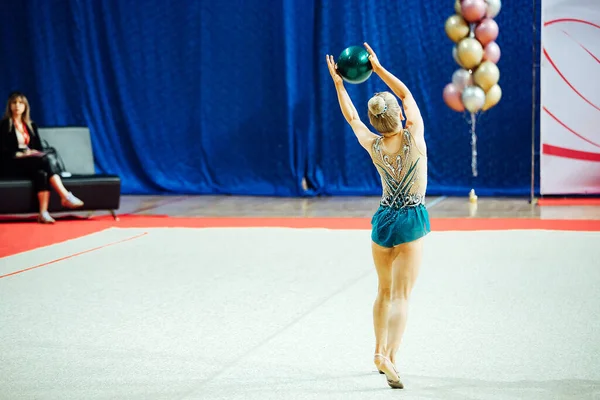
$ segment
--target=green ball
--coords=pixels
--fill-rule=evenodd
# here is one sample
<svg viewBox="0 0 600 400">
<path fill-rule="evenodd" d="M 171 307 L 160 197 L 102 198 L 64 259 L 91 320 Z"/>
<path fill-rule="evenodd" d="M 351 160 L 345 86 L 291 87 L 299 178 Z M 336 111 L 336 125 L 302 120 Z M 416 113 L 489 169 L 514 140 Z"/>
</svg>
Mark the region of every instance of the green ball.
<svg viewBox="0 0 600 400">
<path fill-rule="evenodd" d="M 337 70 L 344 81 L 353 84 L 359 84 L 364 82 L 369 78 L 373 71 L 368 52 L 364 47 L 358 46 L 350 46 L 342 51 L 337 61 Z"/>
</svg>

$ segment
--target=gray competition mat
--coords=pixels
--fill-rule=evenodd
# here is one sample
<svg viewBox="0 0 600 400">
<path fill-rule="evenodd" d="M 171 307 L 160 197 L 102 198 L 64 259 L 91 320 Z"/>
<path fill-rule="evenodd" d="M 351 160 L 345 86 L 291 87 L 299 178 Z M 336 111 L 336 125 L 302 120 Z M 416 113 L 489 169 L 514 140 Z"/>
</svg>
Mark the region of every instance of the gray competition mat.
<svg viewBox="0 0 600 400">
<path fill-rule="evenodd" d="M 245 400 L 290 399 L 591 399 L 600 397 L 600 233 L 536 231 L 469 232 L 434 232 L 428 237 L 422 271 L 413 294 L 407 331 L 397 362 L 406 390 L 391 390 L 373 365 L 372 306 L 376 291 L 376 278 L 370 255 L 369 232 L 316 229 L 184 229 L 114 229 L 0 260 L 0 275 L 98 247 L 94 250 L 0 280 L 0 399 L 73 400 L 119 399 L 148 400 L 236 399 Z M 146 232 L 142 237 L 103 247 Z"/>
</svg>

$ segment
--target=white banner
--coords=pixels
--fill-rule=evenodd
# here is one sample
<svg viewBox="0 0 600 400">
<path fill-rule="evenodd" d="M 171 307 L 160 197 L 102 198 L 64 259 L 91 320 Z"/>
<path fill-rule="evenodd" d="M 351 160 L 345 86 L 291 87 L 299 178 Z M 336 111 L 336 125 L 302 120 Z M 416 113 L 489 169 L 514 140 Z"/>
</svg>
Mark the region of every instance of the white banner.
<svg viewBox="0 0 600 400">
<path fill-rule="evenodd" d="M 561 194 L 600 194 L 600 0 L 542 0 L 541 74 L 540 78 L 541 108 L 541 149 L 540 182 L 542 195 Z"/>
</svg>

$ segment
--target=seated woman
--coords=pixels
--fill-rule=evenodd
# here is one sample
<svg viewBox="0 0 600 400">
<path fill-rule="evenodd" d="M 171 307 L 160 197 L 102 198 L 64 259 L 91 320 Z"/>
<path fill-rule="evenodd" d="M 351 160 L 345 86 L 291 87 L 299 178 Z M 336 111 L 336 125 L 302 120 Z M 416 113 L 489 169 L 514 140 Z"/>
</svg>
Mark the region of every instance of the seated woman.
<svg viewBox="0 0 600 400">
<path fill-rule="evenodd" d="M 61 198 L 61 204 L 68 208 L 79 208 L 84 203 L 65 188 L 60 177 L 56 161 L 53 154 L 44 154 L 37 126 L 30 118 L 30 109 L 28 101 L 24 94 L 16 92 L 11 94 L 7 102 L 6 111 L 0 123 L 0 159 L 2 163 L 1 167 L 5 176 L 28 178 L 32 180 L 39 199 L 39 211 L 38 222 L 43 223 L 54 223 L 55 221 L 48 212 L 48 207 L 50 195 L 50 185 L 54 188 Z"/>
</svg>

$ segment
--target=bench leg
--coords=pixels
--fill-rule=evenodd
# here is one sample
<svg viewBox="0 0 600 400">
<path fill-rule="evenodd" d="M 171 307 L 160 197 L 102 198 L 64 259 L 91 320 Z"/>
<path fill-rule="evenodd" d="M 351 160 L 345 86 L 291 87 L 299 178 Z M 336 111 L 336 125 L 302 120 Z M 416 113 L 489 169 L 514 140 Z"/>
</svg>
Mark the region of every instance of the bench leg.
<svg viewBox="0 0 600 400">
<path fill-rule="evenodd" d="M 115 221 L 119 221 L 119 218 L 116 213 L 114 209 L 113 211 L 111 208 L 110 212 L 113 217 Z"/>
</svg>

